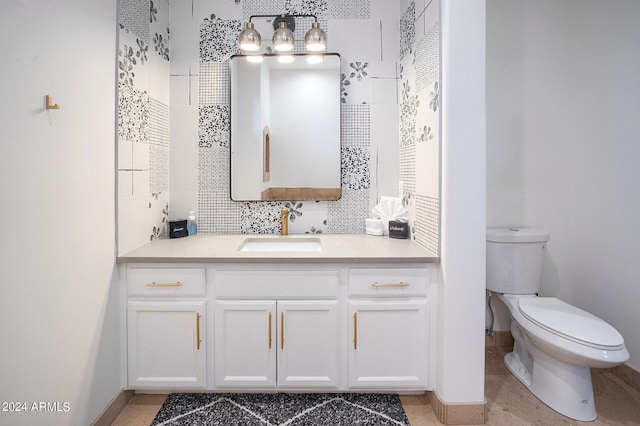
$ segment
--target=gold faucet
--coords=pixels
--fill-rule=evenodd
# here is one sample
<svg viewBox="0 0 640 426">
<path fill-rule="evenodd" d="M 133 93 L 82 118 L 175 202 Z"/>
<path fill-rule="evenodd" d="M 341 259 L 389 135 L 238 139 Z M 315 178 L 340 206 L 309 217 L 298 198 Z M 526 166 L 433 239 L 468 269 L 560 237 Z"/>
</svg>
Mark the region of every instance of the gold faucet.
<svg viewBox="0 0 640 426">
<path fill-rule="evenodd" d="M 281 235 L 288 235 L 288 213 L 289 213 L 288 209 L 282 209 L 281 212 Z"/>
</svg>

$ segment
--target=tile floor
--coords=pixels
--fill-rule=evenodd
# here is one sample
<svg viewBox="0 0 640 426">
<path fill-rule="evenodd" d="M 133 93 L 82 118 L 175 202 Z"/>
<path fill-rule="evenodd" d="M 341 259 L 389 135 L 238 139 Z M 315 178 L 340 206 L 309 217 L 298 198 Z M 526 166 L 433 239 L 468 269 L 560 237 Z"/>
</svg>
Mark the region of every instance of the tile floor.
<svg viewBox="0 0 640 426">
<path fill-rule="evenodd" d="M 640 391 L 631 387 L 607 370 L 592 370 L 598 420 L 591 422 L 578 422 L 563 416 L 550 409 L 536 398 L 508 372 L 502 361 L 503 356 L 511 349 L 506 347 L 486 347 L 485 393 L 488 411 L 486 424 L 499 426 L 530 425 L 577 425 L 581 424 L 597 426 L 604 425 L 640 425 Z M 113 424 L 113 426 L 149 426 L 164 401 L 165 395 L 136 395 L 130 401 Z M 400 396 L 411 426 L 427 426 L 440 424 L 425 396 Z"/>
</svg>

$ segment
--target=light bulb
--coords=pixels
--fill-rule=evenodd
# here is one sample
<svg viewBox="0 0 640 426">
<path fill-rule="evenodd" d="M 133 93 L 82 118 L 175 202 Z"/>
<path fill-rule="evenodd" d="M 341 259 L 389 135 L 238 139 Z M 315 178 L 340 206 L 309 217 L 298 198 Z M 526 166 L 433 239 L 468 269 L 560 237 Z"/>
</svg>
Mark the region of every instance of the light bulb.
<svg viewBox="0 0 640 426">
<path fill-rule="evenodd" d="M 312 28 L 305 34 L 305 41 L 306 49 L 310 51 L 321 51 L 326 49 L 326 35 L 324 31 L 320 28 L 320 24 L 317 22 L 312 22 Z"/>
<path fill-rule="evenodd" d="M 260 48 L 261 42 L 261 37 L 259 33 L 254 28 L 254 24 L 250 22 L 247 22 L 246 27 L 239 35 L 239 41 L 240 49 L 244 51 L 256 51 Z"/>
<path fill-rule="evenodd" d="M 293 34 L 285 22 L 280 22 L 279 27 L 274 33 L 272 38 L 273 46 L 276 51 L 283 52 L 287 52 L 293 50 L 294 46 L 294 41 Z"/>
</svg>

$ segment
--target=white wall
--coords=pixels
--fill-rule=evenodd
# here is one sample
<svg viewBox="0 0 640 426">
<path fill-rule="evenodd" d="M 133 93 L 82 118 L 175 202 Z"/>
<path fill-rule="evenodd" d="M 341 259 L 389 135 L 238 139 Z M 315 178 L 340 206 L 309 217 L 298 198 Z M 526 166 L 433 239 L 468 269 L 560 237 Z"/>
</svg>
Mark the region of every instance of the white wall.
<svg viewBox="0 0 640 426">
<path fill-rule="evenodd" d="M 439 331 L 436 336 L 436 365 L 435 390 L 443 401 L 449 403 L 471 403 L 482 404 L 484 400 L 484 336 L 483 331 L 485 280 L 485 142 L 485 2 L 481 0 L 470 1 L 442 0 L 442 166 L 441 259 L 438 292 L 438 313 Z"/>
<path fill-rule="evenodd" d="M 0 70 L 0 111 L 2 150 L 0 167 L 0 401 L 26 403 L 27 412 L 0 412 L 0 425 L 86 425 L 91 423 L 120 388 L 118 289 L 114 275 L 115 233 L 114 189 L 116 14 L 116 0 L 4 1 L 0 15 L 0 40 L 4 62 Z M 44 111 L 44 96 L 50 94 L 60 110 Z M 49 403 L 49 412 L 32 411 L 32 403 Z"/>
<path fill-rule="evenodd" d="M 640 119 L 640 53 L 640 2 L 633 0 L 570 0 L 562 1 L 488 0 L 487 5 L 487 118 L 488 137 L 487 158 L 487 226 L 526 225 L 548 229 L 550 233 L 542 294 L 561 298 L 606 320 L 621 332 L 631 355 L 630 366 L 640 370 L 640 334 L 637 330 L 640 272 L 636 265 L 640 246 Z M 506 329 L 503 323 L 497 329 Z"/>
</svg>

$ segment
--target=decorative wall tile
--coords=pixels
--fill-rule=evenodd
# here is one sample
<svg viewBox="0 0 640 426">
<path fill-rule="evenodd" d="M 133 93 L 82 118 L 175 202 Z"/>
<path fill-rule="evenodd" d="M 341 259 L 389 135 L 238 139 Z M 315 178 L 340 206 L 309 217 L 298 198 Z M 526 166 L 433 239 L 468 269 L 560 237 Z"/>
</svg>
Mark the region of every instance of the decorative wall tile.
<svg viewBox="0 0 640 426">
<path fill-rule="evenodd" d="M 241 204 L 231 200 L 228 193 L 217 191 L 206 191 L 200 190 L 198 193 L 198 210 L 199 216 L 198 221 L 198 232 L 208 234 L 236 234 L 241 233 Z"/>
<path fill-rule="evenodd" d="M 342 172 L 342 186 L 353 190 L 370 189 L 370 172 L 369 168 L 370 154 L 368 148 L 354 147 L 343 147 L 341 152 Z"/>
<path fill-rule="evenodd" d="M 200 105 L 199 110 L 199 148 L 205 148 L 214 146 L 223 147 L 230 147 L 230 105 Z"/>
<path fill-rule="evenodd" d="M 414 143 L 409 145 L 400 145 L 400 180 L 403 184 L 404 190 L 415 194 L 416 181 L 415 183 L 416 156 L 415 153 L 416 148 Z"/>
<path fill-rule="evenodd" d="M 154 53 L 168 62 L 170 59 L 170 30 L 169 25 L 170 7 L 167 0 L 150 0 L 150 5 L 151 9 L 149 30 L 151 39 L 150 43 L 153 47 Z"/>
<path fill-rule="evenodd" d="M 118 138 L 141 143 L 148 143 L 149 131 L 149 98 L 147 93 L 139 91 L 131 87 L 120 84 L 118 96 L 119 97 L 118 118 Z"/>
<path fill-rule="evenodd" d="M 417 95 L 411 93 L 409 82 L 405 81 L 403 84 L 403 99 L 400 108 L 400 145 L 403 146 L 411 145 L 415 144 L 415 140 L 416 118 L 418 114 L 419 101 Z"/>
<path fill-rule="evenodd" d="M 142 91 L 148 91 L 149 77 L 149 69 L 148 65 L 149 53 L 149 46 L 141 39 L 125 28 L 121 28 L 119 40 L 118 59 L 118 82 Z"/>
<path fill-rule="evenodd" d="M 199 105 L 226 104 L 230 104 L 230 74 L 228 62 L 201 62 L 199 73 Z"/>
<path fill-rule="evenodd" d="M 244 202 L 238 203 L 240 206 L 240 215 L 241 233 L 252 234 L 279 234 L 281 230 L 281 211 L 283 207 L 283 202 L 269 201 L 267 202 Z"/>
<path fill-rule="evenodd" d="M 216 191 L 228 198 L 230 193 L 230 147 L 199 148 L 199 168 L 198 187 L 200 191 Z"/>
<path fill-rule="evenodd" d="M 151 144 L 167 146 L 169 145 L 169 106 L 150 97 L 149 108 L 149 141 Z"/>
<path fill-rule="evenodd" d="M 327 16 L 328 4 L 328 0 L 285 0 L 285 9 L 286 13 L 293 14 L 311 14 L 315 15 L 319 18 L 324 18 Z M 298 26 L 297 19 L 296 21 L 296 27 Z M 306 29 L 311 28 L 306 26 L 305 26 Z"/>
<path fill-rule="evenodd" d="M 279 15 L 285 11 L 287 0 L 243 0 L 242 5 L 242 14 L 244 19 L 248 20 L 249 17 L 253 15 L 259 15 L 263 14 L 268 15 Z"/>
<path fill-rule="evenodd" d="M 167 192 L 152 192 L 150 195 L 149 208 L 149 216 L 151 225 L 149 238 L 151 241 L 157 238 L 168 237 L 168 232 L 167 228 L 169 220 L 169 197 Z"/>
<path fill-rule="evenodd" d="M 439 227 L 440 207 L 438 198 L 427 197 L 416 195 L 416 216 L 415 223 L 412 235 L 415 242 L 430 250 L 437 255 L 439 255 Z"/>
<path fill-rule="evenodd" d="M 199 110 L 193 113 L 193 120 L 198 121 L 199 136 L 190 143 L 198 144 L 198 218 L 200 233 L 280 233 L 280 209 L 290 209 L 289 232 L 364 233 L 364 221 L 370 214 L 371 183 L 377 171 L 371 164 L 371 122 L 369 106 L 371 99 L 371 77 L 398 78 L 395 71 L 399 51 L 402 65 L 398 91 L 400 98 L 400 130 L 398 138 L 387 142 L 400 147 L 400 179 L 405 182 L 405 200 L 411 210 L 416 242 L 422 245 L 437 246 L 438 218 L 433 206 L 438 200 L 416 194 L 416 145 L 439 137 L 430 124 L 433 116 L 439 115 L 437 81 L 439 52 L 434 52 L 431 46 L 438 47 L 439 27 L 432 28 L 427 35 L 416 43 L 415 19 L 416 11 L 414 2 L 403 12 L 401 21 L 384 28 L 385 34 L 399 33 L 399 49 L 384 55 L 379 45 L 361 45 L 347 41 L 345 34 L 363 33 L 374 39 L 380 39 L 385 16 L 371 16 L 371 0 L 270 0 L 216 1 L 198 2 L 196 16 L 207 16 L 201 23 L 197 42 L 200 55 L 199 69 L 193 85 L 197 90 Z M 342 53 L 342 173 L 343 184 L 342 198 L 337 201 L 234 202 L 230 199 L 229 158 L 229 107 L 230 81 L 228 61 L 231 55 L 238 53 L 237 38 L 243 26 L 238 18 L 241 6 L 243 20 L 257 14 L 304 13 L 316 14 L 329 38 L 330 50 Z M 150 191 L 159 197 L 151 201 L 154 219 L 147 221 L 150 235 L 158 235 L 152 228 L 161 229 L 162 211 L 168 209 L 168 191 L 162 191 L 169 179 L 163 168 L 168 160 L 159 120 L 164 114 L 144 90 L 150 56 L 160 58 L 170 34 L 169 26 L 163 27 L 163 7 L 168 0 L 142 0 L 122 0 L 131 5 L 148 4 L 150 33 L 144 39 L 135 32 L 121 39 L 128 45 L 126 51 L 121 44 L 123 66 L 121 84 L 129 78 L 134 90 L 126 91 L 120 100 L 123 117 L 119 122 L 119 135 L 149 142 Z M 303 38 L 313 18 L 301 18 L 295 23 L 296 52 L 304 52 Z M 266 36 L 263 32 L 263 50 L 269 46 L 271 29 Z M 436 101 L 437 113 L 428 107 L 432 99 Z M 161 56 L 166 62 L 171 56 L 168 51 Z M 153 41 L 156 32 L 163 37 Z M 154 99 L 162 99 L 149 92 Z M 145 122 L 145 100 L 147 105 Z"/>
<path fill-rule="evenodd" d="M 404 183 L 403 201 L 409 212 L 413 239 L 420 245 L 438 254 L 439 248 L 439 148 L 440 141 L 439 122 L 440 118 L 439 95 L 439 40 L 440 26 L 437 20 L 430 21 L 432 26 L 420 40 L 415 41 L 415 3 L 412 2 L 403 15 L 401 22 L 401 53 L 400 76 L 401 85 L 400 124 L 400 180 Z M 436 9 L 422 12 L 434 15 Z"/>
<path fill-rule="evenodd" d="M 169 106 L 151 98 L 150 103 L 149 145 L 150 151 L 149 155 L 150 161 L 150 192 L 161 192 L 169 190 Z"/>
<path fill-rule="evenodd" d="M 329 1 L 327 9 L 327 17 L 331 19 L 371 19 L 371 0 L 338 0 L 336 1 Z"/>
<path fill-rule="evenodd" d="M 341 62 L 341 69 L 343 73 L 342 77 L 343 103 L 358 104 L 366 104 L 370 103 L 370 90 L 369 62 L 365 61 L 354 61 L 350 62 L 343 59 Z"/>
<path fill-rule="evenodd" d="M 163 146 L 159 145 L 150 145 L 150 177 L 149 188 L 151 192 L 169 191 L 169 149 L 168 145 Z"/>
<path fill-rule="evenodd" d="M 440 32 L 439 23 L 436 23 L 428 32 L 426 36 L 419 41 L 416 46 L 415 53 L 416 85 L 418 93 L 434 82 L 439 80 L 439 36 Z"/>
<path fill-rule="evenodd" d="M 402 16 L 400 22 L 400 59 L 404 58 L 409 53 L 412 51 L 415 38 L 415 2 L 412 2 Z"/>
<path fill-rule="evenodd" d="M 343 105 L 341 113 L 342 120 L 341 125 L 341 133 L 342 149 L 341 153 L 342 179 L 343 190 L 347 188 L 354 190 L 370 189 L 371 180 L 371 172 L 369 167 L 370 159 L 370 105 Z"/>
<path fill-rule="evenodd" d="M 370 217 L 369 198 L 369 190 L 353 190 L 349 188 L 342 188 L 342 196 L 340 200 L 327 202 L 328 217 L 327 222 L 327 233 L 364 233 L 364 223 L 366 218 Z"/>
<path fill-rule="evenodd" d="M 148 45 L 150 41 L 149 33 L 150 13 L 150 0 L 119 0 L 119 19 L 120 25 L 131 31 Z"/>
<path fill-rule="evenodd" d="M 284 202 L 283 207 L 289 210 L 289 233 L 326 233 L 327 229 L 327 201 L 316 201 L 306 200 L 304 201 L 288 201 Z"/>
<path fill-rule="evenodd" d="M 343 147 L 370 147 L 370 105 L 343 105 L 341 112 L 341 139 Z"/>
<path fill-rule="evenodd" d="M 232 55 L 240 53 L 238 46 L 238 39 L 241 29 L 241 20 L 223 20 L 218 18 L 213 14 L 208 18 L 204 19 L 200 27 L 200 58 L 202 62 L 220 62 L 227 61 Z"/>
<path fill-rule="evenodd" d="M 118 232 L 118 244 L 120 252 L 126 252 L 154 239 L 166 236 L 166 227 L 169 211 L 169 75 L 168 52 L 155 52 L 152 33 L 164 31 L 164 41 L 168 43 L 169 19 L 169 4 L 167 0 L 121 0 L 120 5 L 120 25 L 118 69 L 118 133 L 119 147 L 131 152 L 126 155 L 129 168 L 125 174 L 119 172 L 119 188 L 121 183 L 131 189 L 119 193 Z"/>
</svg>

